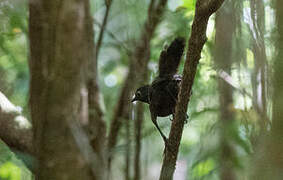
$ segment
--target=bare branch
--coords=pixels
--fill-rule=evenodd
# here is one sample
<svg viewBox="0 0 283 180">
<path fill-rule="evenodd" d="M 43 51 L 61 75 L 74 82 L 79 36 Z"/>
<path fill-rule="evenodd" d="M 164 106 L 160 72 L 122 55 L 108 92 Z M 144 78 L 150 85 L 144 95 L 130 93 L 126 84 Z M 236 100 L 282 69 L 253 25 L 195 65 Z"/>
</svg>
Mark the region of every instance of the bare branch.
<svg viewBox="0 0 283 180">
<path fill-rule="evenodd" d="M 202 49 L 207 39 L 206 34 L 207 25 L 209 18 L 222 4 L 225 0 L 213 0 L 206 2 L 206 0 L 198 0 L 196 4 L 195 17 L 192 26 L 191 36 L 189 40 L 188 49 L 183 74 L 183 78 L 176 108 L 176 114 L 174 119 L 172 123 L 168 141 L 167 148 L 163 162 L 160 178 L 160 180 L 172 180 L 174 172 L 181 139 L 184 125 L 184 121 L 186 120 L 186 114 L 188 103 L 190 99 L 191 91 L 200 57 Z"/>
<path fill-rule="evenodd" d="M 110 31 L 106 28 L 105 27 L 105 31 L 115 42 L 116 40 L 116 42 L 118 45 L 123 47 L 123 48 L 127 53 L 129 56 L 131 53 L 131 51 L 124 42 L 118 39 L 114 33 Z M 100 24 L 94 17 L 94 23 L 98 25 L 102 30 L 102 27 L 103 29 L 102 24 Z"/>
<path fill-rule="evenodd" d="M 103 24 L 102 22 L 101 29 L 99 35 L 98 40 L 96 44 L 95 51 L 95 60 L 96 62 L 98 58 L 99 50 L 100 50 L 103 38 L 107 23 L 107 22 L 109 15 L 110 9 L 113 1 L 111 0 L 105 0 L 106 9 L 105 14 L 103 20 Z"/>
<path fill-rule="evenodd" d="M 117 141 L 118 134 L 122 123 L 122 119 L 130 118 L 129 117 L 130 101 L 131 97 L 131 93 L 142 78 L 144 73 L 146 73 L 148 61 L 150 56 L 149 49 L 150 40 L 152 39 L 154 31 L 161 20 L 162 15 L 168 0 L 160 0 L 154 9 L 155 0 L 151 0 L 150 6 L 149 7 L 153 10 L 148 12 L 148 16 L 143 28 L 141 36 L 139 42 L 136 47 L 133 53 L 132 60 L 130 63 L 129 71 L 123 86 L 121 92 L 112 121 L 111 120 L 110 130 L 108 138 L 108 151 L 110 152 L 115 145 L 116 145 Z M 109 169 L 111 165 L 111 160 L 112 158 L 109 152 L 108 165 Z"/>
<path fill-rule="evenodd" d="M 99 43 L 95 48 L 94 42 L 94 38 L 93 19 L 90 13 L 89 4 L 86 0 L 87 5 L 85 7 L 85 30 L 86 28 L 85 38 L 87 42 L 87 47 L 86 51 L 88 60 L 87 67 L 85 67 L 87 74 L 86 81 L 87 91 L 88 89 L 87 108 L 88 113 L 87 115 L 88 123 L 86 128 L 89 136 L 90 143 L 94 152 L 98 157 L 95 162 L 100 166 L 93 168 L 94 172 L 95 180 L 102 180 L 106 178 L 105 170 L 106 164 L 105 152 L 106 138 L 106 125 L 104 119 L 104 114 L 103 109 L 101 103 L 101 95 L 98 83 L 98 79 L 97 64 L 98 59 L 97 58 L 99 49 L 102 43 L 103 33 L 106 28 L 107 19 L 112 1 L 108 5 L 105 1 L 107 7 L 106 12 L 101 30 L 99 36 Z"/>
<path fill-rule="evenodd" d="M 1 139 L 10 147 L 25 153 L 33 154 L 32 139 L 32 130 L 30 122 L 23 116 L 21 114 L 17 107 L 10 102 L 6 97 L 5 95 L 0 92 L 0 139 Z"/>
</svg>

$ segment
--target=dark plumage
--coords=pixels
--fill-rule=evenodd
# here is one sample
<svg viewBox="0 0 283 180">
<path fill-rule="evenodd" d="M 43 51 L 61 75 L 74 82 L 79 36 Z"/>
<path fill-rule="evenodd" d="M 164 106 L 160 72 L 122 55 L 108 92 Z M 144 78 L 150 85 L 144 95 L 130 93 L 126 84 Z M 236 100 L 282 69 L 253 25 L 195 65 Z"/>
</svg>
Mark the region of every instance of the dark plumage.
<svg viewBox="0 0 283 180">
<path fill-rule="evenodd" d="M 161 53 L 159 60 L 159 75 L 154 80 L 151 85 L 148 85 L 138 88 L 132 101 L 132 102 L 136 101 L 140 101 L 149 104 L 149 107 L 152 121 L 160 133 L 166 144 L 167 138 L 162 132 L 157 123 L 157 116 L 164 117 L 174 113 L 180 87 L 181 80 L 181 76 L 176 74 L 182 57 L 185 45 L 185 40 L 182 38 L 176 38 L 170 45 L 167 49 L 164 49 Z"/>
</svg>

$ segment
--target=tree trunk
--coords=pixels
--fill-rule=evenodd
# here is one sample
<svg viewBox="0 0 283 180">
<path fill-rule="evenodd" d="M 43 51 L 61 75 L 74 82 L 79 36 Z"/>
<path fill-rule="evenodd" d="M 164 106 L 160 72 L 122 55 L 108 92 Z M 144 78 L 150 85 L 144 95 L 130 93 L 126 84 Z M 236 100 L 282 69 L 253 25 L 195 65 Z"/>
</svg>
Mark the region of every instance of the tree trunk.
<svg viewBox="0 0 283 180">
<path fill-rule="evenodd" d="M 139 180 L 141 179 L 140 175 L 141 167 L 140 155 L 141 151 L 142 139 L 142 128 L 144 117 L 144 104 L 140 102 L 137 105 L 136 111 L 135 124 L 135 148 L 134 167 L 134 180 Z M 142 84 L 146 84 L 146 83 L 148 80 L 148 71 L 146 70 L 142 78 Z"/>
<path fill-rule="evenodd" d="M 235 155 L 232 145 L 231 141 L 233 141 L 231 134 L 233 130 L 234 115 L 233 110 L 233 97 L 232 88 L 226 81 L 221 78 L 218 78 L 219 99 L 220 105 L 220 122 L 221 126 L 220 131 L 220 180 L 232 180 L 236 179 L 234 169 L 233 171 L 234 164 L 233 160 Z M 233 1 L 229 0 L 222 6 L 216 14 L 215 26 L 216 30 L 215 41 L 215 55 L 214 60 L 218 70 L 219 69 L 222 70 L 231 75 L 232 56 L 232 46 L 233 36 L 235 32 L 235 26 L 236 22 L 234 12 L 235 14 Z"/>
<path fill-rule="evenodd" d="M 85 34 L 85 38 L 87 45 L 87 57 L 88 63 L 86 63 L 87 67 L 85 67 L 86 73 L 86 82 L 88 98 L 87 106 L 88 118 L 88 123 L 86 124 L 86 128 L 88 133 L 91 145 L 93 150 L 96 154 L 98 158 L 96 163 L 100 165 L 96 168 L 94 173 L 96 174 L 96 180 L 104 180 L 106 177 L 106 127 L 104 119 L 104 114 L 103 109 L 101 106 L 102 97 L 100 93 L 98 82 L 97 60 L 97 55 L 98 51 L 95 48 L 94 42 L 94 38 L 93 19 L 90 13 L 90 8 L 89 1 L 86 1 L 85 12 L 85 28 L 86 32 Z M 102 36 L 101 39 L 102 42 Z"/>
<path fill-rule="evenodd" d="M 134 180 L 139 180 L 141 179 L 140 175 L 141 169 L 141 164 L 140 157 L 141 149 L 142 141 L 141 143 L 142 133 L 142 128 L 144 117 L 144 106 L 142 103 L 138 103 L 137 105 L 137 109 L 136 113 L 137 115 L 135 121 L 135 149 L 134 166 Z"/>
<path fill-rule="evenodd" d="M 132 178 L 130 178 L 131 162 L 131 153 L 132 155 L 131 150 L 131 123 L 130 118 L 126 119 L 125 120 L 125 126 L 124 126 L 126 130 L 126 139 L 125 137 L 126 143 L 126 149 L 124 153 L 125 159 L 125 167 L 124 178 L 125 180 L 129 180 Z"/>
<path fill-rule="evenodd" d="M 79 112 L 80 84 L 83 74 L 82 69 L 86 65 L 88 57 L 86 40 L 85 35 L 86 31 L 85 26 L 86 20 L 84 11 L 87 5 L 87 0 L 79 1 L 70 0 L 69 2 L 56 0 L 55 1 L 31 0 L 29 3 L 29 12 L 30 64 L 31 79 L 30 84 L 30 105 L 31 115 L 34 131 L 34 143 L 35 151 L 38 161 L 38 166 L 36 174 L 36 179 L 46 180 L 83 179 L 85 180 L 92 179 L 95 174 L 91 175 L 89 165 L 93 159 L 89 152 L 82 154 L 81 151 L 86 149 L 80 146 L 86 140 L 78 138 L 81 129 L 78 125 Z"/>
<path fill-rule="evenodd" d="M 283 7 L 283 0 L 273 0 L 276 8 L 276 21 L 277 25 L 276 27 L 277 33 L 275 46 L 276 54 L 274 60 L 274 65 L 273 67 L 274 71 L 273 78 L 273 87 L 272 122 L 271 131 L 269 135 L 263 139 L 260 147 L 260 151 L 256 154 L 255 159 L 256 166 L 254 171 L 250 179 L 261 180 L 268 180 L 266 179 L 278 180 L 282 179 L 283 175 L 283 153 L 283 115 L 282 111 L 283 103 L 283 78 L 283 63 L 282 59 L 283 55 L 283 11 L 279 8 Z"/>
<path fill-rule="evenodd" d="M 267 112 L 266 97 L 266 84 L 267 76 L 266 78 L 267 65 L 267 61 L 265 44 L 264 40 L 265 24 L 265 19 L 264 4 L 263 0 L 251 0 L 250 4 L 251 8 L 251 12 L 252 24 L 251 32 L 252 42 L 252 49 L 255 59 L 255 69 L 253 73 L 252 79 L 253 97 L 254 97 L 253 102 L 255 109 L 260 115 L 260 123 L 259 121 L 261 133 L 262 135 L 266 130 L 268 122 Z"/>
<path fill-rule="evenodd" d="M 110 129 L 107 146 L 109 154 L 108 163 L 108 169 L 110 170 L 111 167 L 112 157 L 111 151 L 115 146 L 117 142 L 117 138 L 122 124 L 122 120 L 129 118 L 130 107 L 131 93 L 141 81 L 144 73 L 146 73 L 150 55 L 149 50 L 150 52 L 150 42 L 157 26 L 160 22 L 163 13 L 168 0 L 160 0 L 156 6 L 154 6 L 156 0 L 151 0 L 148 10 L 148 16 L 143 28 L 142 32 L 141 37 L 132 55 L 128 74 L 124 82 L 116 107 L 114 115 L 111 121 Z"/>
</svg>

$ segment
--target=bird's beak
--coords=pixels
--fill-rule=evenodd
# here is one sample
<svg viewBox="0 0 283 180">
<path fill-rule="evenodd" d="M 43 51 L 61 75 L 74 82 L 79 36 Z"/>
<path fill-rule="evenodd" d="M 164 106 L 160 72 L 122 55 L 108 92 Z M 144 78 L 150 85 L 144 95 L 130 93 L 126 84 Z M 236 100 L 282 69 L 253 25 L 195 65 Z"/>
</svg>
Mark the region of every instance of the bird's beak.
<svg viewBox="0 0 283 180">
<path fill-rule="evenodd" d="M 132 100 L 130 101 L 133 102 L 137 100 L 135 95 L 134 95 Z"/>
</svg>

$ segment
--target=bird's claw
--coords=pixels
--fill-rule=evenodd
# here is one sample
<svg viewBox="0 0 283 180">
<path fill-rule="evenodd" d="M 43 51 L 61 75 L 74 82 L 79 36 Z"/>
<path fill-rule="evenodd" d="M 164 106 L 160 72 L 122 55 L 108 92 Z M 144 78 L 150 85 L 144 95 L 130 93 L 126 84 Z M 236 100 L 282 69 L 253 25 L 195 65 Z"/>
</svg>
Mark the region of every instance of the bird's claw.
<svg viewBox="0 0 283 180">
<path fill-rule="evenodd" d="M 186 115 L 186 120 L 185 118 L 184 124 L 187 124 L 189 119 L 189 115 L 187 113 Z"/>
<path fill-rule="evenodd" d="M 185 124 L 189 123 L 188 122 L 189 116 L 190 115 L 186 114 L 186 117 L 184 123 Z M 173 115 L 172 119 L 170 116 L 169 119 L 171 121 L 173 121 L 174 117 Z"/>
</svg>

